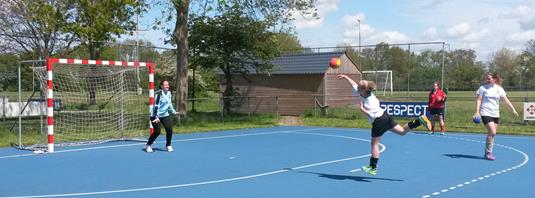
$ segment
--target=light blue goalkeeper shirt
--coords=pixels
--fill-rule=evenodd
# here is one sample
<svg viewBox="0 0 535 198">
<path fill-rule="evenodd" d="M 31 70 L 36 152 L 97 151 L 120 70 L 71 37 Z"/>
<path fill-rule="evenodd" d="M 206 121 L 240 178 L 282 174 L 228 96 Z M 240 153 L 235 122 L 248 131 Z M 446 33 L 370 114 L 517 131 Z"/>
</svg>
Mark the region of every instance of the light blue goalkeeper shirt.
<svg viewBox="0 0 535 198">
<path fill-rule="evenodd" d="M 156 103 L 152 109 L 151 110 L 151 115 L 160 118 L 169 116 L 169 114 L 176 114 L 176 112 L 172 104 L 172 96 L 170 91 L 165 92 L 160 90 L 161 91 L 158 91 L 156 95 L 155 102 Z M 155 109 L 157 109 L 156 116 L 154 113 Z M 159 99 L 157 98 L 160 97 Z"/>
</svg>

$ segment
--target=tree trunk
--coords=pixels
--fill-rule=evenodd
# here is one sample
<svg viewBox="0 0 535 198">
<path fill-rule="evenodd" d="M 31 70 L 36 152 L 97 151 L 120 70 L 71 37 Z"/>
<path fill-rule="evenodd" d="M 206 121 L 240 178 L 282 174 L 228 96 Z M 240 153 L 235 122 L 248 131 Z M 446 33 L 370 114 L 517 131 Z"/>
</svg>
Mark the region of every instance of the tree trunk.
<svg viewBox="0 0 535 198">
<path fill-rule="evenodd" d="M 89 95 L 89 99 L 88 104 L 91 105 L 96 105 L 96 82 L 90 78 L 87 78 L 88 82 L 86 83 L 89 85 L 88 89 Z M 88 42 L 89 59 L 92 60 L 97 60 L 98 56 L 98 47 L 94 45 L 90 42 Z M 91 71 L 97 66 L 93 65 L 88 65 L 89 68 L 88 71 Z"/>
<path fill-rule="evenodd" d="M 187 27 L 189 0 L 185 0 L 181 1 L 173 1 L 177 14 L 177 18 L 175 26 L 174 35 L 174 40 L 177 46 L 177 76 L 175 84 L 177 89 L 176 96 L 176 107 L 177 111 L 182 115 L 186 115 L 187 111 L 188 85 L 188 50 L 189 52 L 188 43 L 188 27 Z"/>
<path fill-rule="evenodd" d="M 223 107 L 224 113 L 230 113 L 231 111 L 231 105 L 233 100 L 234 92 L 233 94 L 234 91 L 232 79 L 232 75 L 229 70 L 229 72 L 225 72 L 225 89 L 223 93 Z"/>
</svg>

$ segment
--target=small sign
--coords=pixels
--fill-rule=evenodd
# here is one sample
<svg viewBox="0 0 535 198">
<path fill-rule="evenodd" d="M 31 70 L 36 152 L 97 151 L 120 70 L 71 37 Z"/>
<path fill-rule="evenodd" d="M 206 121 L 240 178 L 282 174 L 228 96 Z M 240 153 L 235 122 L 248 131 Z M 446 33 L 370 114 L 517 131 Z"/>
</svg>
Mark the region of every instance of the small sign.
<svg viewBox="0 0 535 198">
<path fill-rule="evenodd" d="M 535 120 L 535 103 L 531 102 L 532 103 L 527 102 L 529 103 L 524 103 L 524 120 Z"/>
</svg>

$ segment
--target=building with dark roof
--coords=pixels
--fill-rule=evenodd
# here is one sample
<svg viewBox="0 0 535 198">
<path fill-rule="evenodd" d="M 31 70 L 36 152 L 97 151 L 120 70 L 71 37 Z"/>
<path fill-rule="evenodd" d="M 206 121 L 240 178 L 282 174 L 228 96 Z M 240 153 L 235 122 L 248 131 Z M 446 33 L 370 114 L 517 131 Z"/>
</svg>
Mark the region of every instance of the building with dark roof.
<svg viewBox="0 0 535 198">
<path fill-rule="evenodd" d="M 238 100 L 234 101 L 232 111 L 255 113 L 277 113 L 280 115 L 301 115 L 305 110 L 328 106 L 333 107 L 350 105 L 359 102 L 352 96 L 352 89 L 347 81 L 338 79 L 337 74 L 345 74 L 357 82 L 362 79 L 362 73 L 358 65 L 348 57 L 345 52 L 322 52 L 318 53 L 294 54 L 284 55 L 273 60 L 272 63 L 277 65 L 277 69 L 267 74 L 258 74 L 254 71 L 250 71 L 246 78 L 240 75 L 233 76 L 233 86 L 237 89 L 240 96 Z M 341 64 L 339 68 L 335 69 L 329 67 L 329 62 L 333 58 L 340 58 Z M 225 90 L 225 80 L 221 74 L 220 79 L 220 91 Z"/>
</svg>

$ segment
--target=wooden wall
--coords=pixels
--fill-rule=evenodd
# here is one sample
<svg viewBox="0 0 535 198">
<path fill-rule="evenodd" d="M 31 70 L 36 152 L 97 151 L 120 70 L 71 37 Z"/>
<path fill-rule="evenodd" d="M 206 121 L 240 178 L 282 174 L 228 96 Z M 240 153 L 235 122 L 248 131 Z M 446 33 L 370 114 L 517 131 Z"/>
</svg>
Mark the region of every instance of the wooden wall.
<svg viewBox="0 0 535 198">
<path fill-rule="evenodd" d="M 262 101 L 266 104 L 263 105 L 250 99 L 248 106 L 253 106 L 260 112 L 268 110 L 273 112 L 273 108 L 278 108 L 279 115 L 300 115 L 307 109 L 315 108 L 314 96 L 319 95 L 323 92 L 323 76 L 320 74 L 311 74 L 309 75 L 273 75 L 269 76 L 261 75 L 249 76 L 250 82 L 246 81 L 244 78 L 237 76 L 233 79 L 234 87 L 239 89 L 240 95 L 245 96 L 276 96 L 278 100 L 276 107 L 272 107 L 273 103 L 268 97 L 261 100 L 254 100 L 257 101 Z M 237 109 L 245 113 L 245 101 L 242 106 Z M 220 86 L 221 91 L 224 91 L 225 87 L 224 86 Z"/>
</svg>

